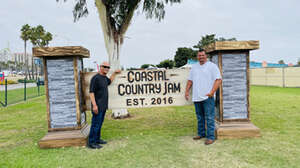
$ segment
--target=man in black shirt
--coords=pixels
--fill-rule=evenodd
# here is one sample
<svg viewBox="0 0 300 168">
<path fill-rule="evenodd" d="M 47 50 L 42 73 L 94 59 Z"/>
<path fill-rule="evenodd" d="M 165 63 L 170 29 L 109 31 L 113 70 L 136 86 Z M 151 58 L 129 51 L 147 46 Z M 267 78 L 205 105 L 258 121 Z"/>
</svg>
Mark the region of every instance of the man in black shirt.
<svg viewBox="0 0 300 168">
<path fill-rule="evenodd" d="M 121 72 L 119 71 L 121 70 L 117 70 L 111 75 L 110 79 L 106 76 L 110 68 L 110 67 L 109 63 L 105 62 L 104 62 L 100 65 L 100 69 L 99 73 L 92 77 L 90 84 L 90 96 L 92 107 L 92 119 L 89 137 L 88 144 L 89 147 L 93 149 L 101 148 L 102 146 L 99 144 L 106 144 L 107 142 L 101 139 L 101 129 L 104 119 L 106 111 L 108 107 L 108 87 L 114 79 L 116 74 Z"/>
</svg>

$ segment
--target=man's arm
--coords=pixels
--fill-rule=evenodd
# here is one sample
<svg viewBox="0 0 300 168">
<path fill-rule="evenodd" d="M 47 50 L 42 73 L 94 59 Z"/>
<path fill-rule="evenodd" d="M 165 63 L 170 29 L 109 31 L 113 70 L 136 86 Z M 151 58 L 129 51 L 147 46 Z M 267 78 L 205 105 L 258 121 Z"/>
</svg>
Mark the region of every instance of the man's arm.
<svg viewBox="0 0 300 168">
<path fill-rule="evenodd" d="M 213 86 L 212 91 L 211 89 L 210 93 L 209 93 L 205 96 L 212 97 L 214 96 L 214 94 L 220 86 L 222 82 L 222 80 L 220 79 L 216 79 Z"/>
<path fill-rule="evenodd" d="M 190 79 L 189 81 L 188 79 L 185 92 L 185 99 L 188 100 L 189 99 L 189 95 L 190 89 L 193 83 Z"/>
<path fill-rule="evenodd" d="M 90 98 L 92 105 L 93 109 L 92 110 L 97 116 L 98 113 L 98 109 L 95 99 L 94 93 L 90 93 Z"/>
<path fill-rule="evenodd" d="M 117 71 L 114 71 L 112 75 L 111 74 L 110 78 L 111 81 L 112 83 L 115 78 L 116 74 L 118 74 L 122 71 L 119 70 L 115 70 Z"/>
</svg>

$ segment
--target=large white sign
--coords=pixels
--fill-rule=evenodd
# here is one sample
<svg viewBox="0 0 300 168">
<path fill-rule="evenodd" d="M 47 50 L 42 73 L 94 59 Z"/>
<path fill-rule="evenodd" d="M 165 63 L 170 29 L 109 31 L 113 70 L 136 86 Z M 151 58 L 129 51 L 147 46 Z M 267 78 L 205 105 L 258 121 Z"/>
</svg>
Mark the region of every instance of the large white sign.
<svg viewBox="0 0 300 168">
<path fill-rule="evenodd" d="M 189 99 L 189 101 L 185 100 L 184 96 L 187 80 L 189 73 L 189 69 L 181 69 L 161 70 L 158 69 L 154 70 L 145 70 L 123 71 L 119 74 L 118 74 L 113 82 L 109 87 L 109 109 L 126 108 L 148 107 L 167 106 L 175 106 L 188 105 L 192 103 Z M 90 109 L 90 102 L 88 94 L 90 79 L 97 73 L 84 73 L 84 91 L 87 108 Z"/>
</svg>

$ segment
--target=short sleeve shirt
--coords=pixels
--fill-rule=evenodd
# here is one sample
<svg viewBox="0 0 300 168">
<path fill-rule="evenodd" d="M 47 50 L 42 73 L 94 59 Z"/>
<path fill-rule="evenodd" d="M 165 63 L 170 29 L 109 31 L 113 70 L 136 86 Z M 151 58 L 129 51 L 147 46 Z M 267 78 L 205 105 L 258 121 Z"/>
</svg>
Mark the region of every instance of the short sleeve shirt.
<svg viewBox="0 0 300 168">
<path fill-rule="evenodd" d="M 108 85 L 110 85 L 111 81 L 107 76 L 99 75 L 101 74 L 96 74 L 96 75 L 92 77 L 90 84 L 90 93 L 94 93 L 95 97 L 95 100 L 98 107 L 98 110 L 106 110 L 108 107 Z"/>
<path fill-rule="evenodd" d="M 195 102 L 199 102 L 204 100 L 208 98 L 208 96 L 206 96 L 211 90 L 213 87 L 214 83 L 216 79 L 221 79 L 220 71 L 216 64 L 213 63 L 209 61 L 202 65 L 201 66 L 199 62 L 193 65 L 190 72 L 188 79 L 189 80 L 193 82 L 192 87 L 192 101 Z"/>
</svg>

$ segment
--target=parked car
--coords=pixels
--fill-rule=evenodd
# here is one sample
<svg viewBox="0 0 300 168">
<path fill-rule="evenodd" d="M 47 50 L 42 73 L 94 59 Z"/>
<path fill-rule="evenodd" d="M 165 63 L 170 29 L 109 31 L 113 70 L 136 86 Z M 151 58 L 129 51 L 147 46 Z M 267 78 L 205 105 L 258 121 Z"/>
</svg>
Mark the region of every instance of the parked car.
<svg viewBox="0 0 300 168">
<path fill-rule="evenodd" d="M 37 85 L 44 85 L 44 79 L 45 78 L 41 77 L 37 80 Z"/>
<path fill-rule="evenodd" d="M 22 71 L 20 71 L 16 74 L 20 75 L 24 75 L 24 72 Z"/>
</svg>

